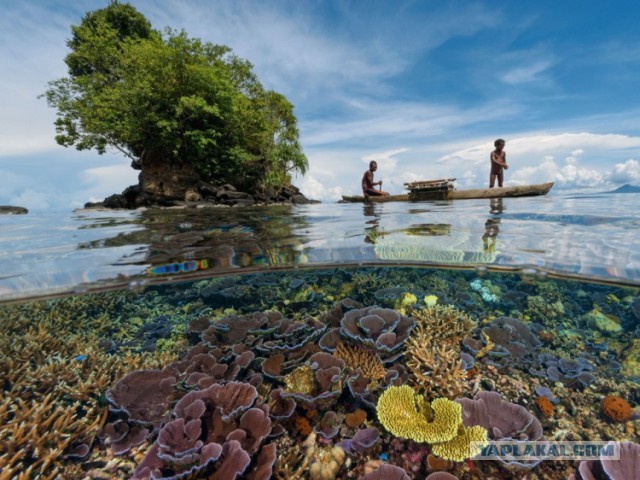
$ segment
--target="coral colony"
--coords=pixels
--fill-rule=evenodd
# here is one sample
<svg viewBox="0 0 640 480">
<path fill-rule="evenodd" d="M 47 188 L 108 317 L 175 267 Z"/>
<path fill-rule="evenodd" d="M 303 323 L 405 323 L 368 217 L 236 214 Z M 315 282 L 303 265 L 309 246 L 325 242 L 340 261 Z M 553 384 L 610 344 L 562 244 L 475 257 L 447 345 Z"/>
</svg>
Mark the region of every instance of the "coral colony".
<svg viewBox="0 0 640 480">
<path fill-rule="evenodd" d="M 0 359 L 4 391 L 0 408 L 0 479 L 54 478 L 103 479 L 312 479 L 426 479 L 433 480 L 509 478 L 594 480 L 636 480 L 640 478 L 640 297 L 637 289 L 549 280 L 536 282 L 514 275 L 485 274 L 479 279 L 474 272 L 399 268 L 335 269 L 257 274 L 158 286 L 139 292 L 113 292 L 0 306 Z M 486 460 L 473 460 L 484 447 L 504 440 L 511 443 L 580 441 L 619 442 L 620 460 L 613 460 L 604 455 L 581 461 L 554 461 L 498 455 Z"/>
</svg>

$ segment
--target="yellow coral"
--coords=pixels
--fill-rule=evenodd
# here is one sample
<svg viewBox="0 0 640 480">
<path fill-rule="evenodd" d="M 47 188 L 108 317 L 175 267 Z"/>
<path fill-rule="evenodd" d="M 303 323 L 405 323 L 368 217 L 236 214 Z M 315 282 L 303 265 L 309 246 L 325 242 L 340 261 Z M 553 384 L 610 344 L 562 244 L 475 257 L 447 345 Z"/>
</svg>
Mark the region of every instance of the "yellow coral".
<svg viewBox="0 0 640 480">
<path fill-rule="evenodd" d="M 432 307 L 436 305 L 438 300 L 438 297 L 435 295 L 428 295 L 424 297 L 424 304 L 428 307 Z"/>
<path fill-rule="evenodd" d="M 405 385 L 399 387 L 391 386 L 380 396 L 377 406 L 378 419 L 387 430 L 396 436 L 410 439 L 420 442 L 436 443 L 445 442 L 454 438 L 457 434 L 462 421 L 461 405 L 448 399 L 441 398 L 433 400 L 430 405 L 420 396 L 415 394 L 411 387 Z"/>
<path fill-rule="evenodd" d="M 403 315 L 407 313 L 407 308 L 417 303 L 417 297 L 411 293 L 409 292 L 403 294 L 396 302 L 393 308 L 398 311 Z"/>
<path fill-rule="evenodd" d="M 476 456 L 487 443 L 487 433 L 486 429 L 480 426 L 474 426 L 467 428 L 461 425 L 458 435 L 451 440 L 445 442 L 432 444 L 432 453 L 444 459 L 458 462 Z"/>
</svg>

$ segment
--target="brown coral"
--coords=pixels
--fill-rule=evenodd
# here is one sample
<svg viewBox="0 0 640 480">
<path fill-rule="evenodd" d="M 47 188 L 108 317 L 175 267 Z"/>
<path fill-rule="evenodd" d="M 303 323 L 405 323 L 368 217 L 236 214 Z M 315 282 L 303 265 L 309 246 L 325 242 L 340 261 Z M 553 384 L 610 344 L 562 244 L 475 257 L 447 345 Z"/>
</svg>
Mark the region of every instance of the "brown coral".
<svg viewBox="0 0 640 480">
<path fill-rule="evenodd" d="M 351 413 L 348 413 L 345 417 L 345 424 L 350 428 L 357 428 L 364 423 L 367 417 L 366 410 L 358 409 Z"/>
<path fill-rule="evenodd" d="M 73 297 L 50 301 L 0 306 L 0 381 L 5 387 L 4 395 L 0 401 L 0 478 L 73 478 L 61 461 L 66 455 L 80 457 L 87 455 L 94 438 L 104 423 L 107 410 L 101 406 L 100 396 L 115 380 L 131 369 L 154 368 L 173 360 L 173 354 L 140 354 L 108 355 L 99 347 L 99 333 L 113 330 L 113 322 L 108 321 L 110 311 L 130 299 L 130 294 L 117 292 L 85 297 Z"/>
<path fill-rule="evenodd" d="M 452 399 L 460 395 L 468 386 L 467 380 L 468 376 L 466 371 L 462 369 L 462 364 L 459 351 L 454 347 L 443 343 L 438 346 L 430 341 L 431 335 L 426 327 L 420 325 L 413 333 L 411 337 L 406 343 L 407 365 L 411 373 L 415 385 L 430 399 L 441 396 Z"/>
<path fill-rule="evenodd" d="M 535 403 L 539 411 L 543 417 L 549 417 L 553 415 L 554 409 L 553 405 L 549 399 L 543 396 L 539 396 L 535 398 Z"/>
<path fill-rule="evenodd" d="M 474 326 L 475 322 L 467 315 L 463 312 L 450 305 L 433 305 L 413 312 L 412 316 L 416 321 L 416 326 L 422 326 L 425 331 L 425 335 L 430 342 L 435 341 L 456 347 L 458 344 Z"/>
<path fill-rule="evenodd" d="M 373 380 L 379 380 L 384 378 L 386 371 L 380 359 L 374 350 L 360 345 L 347 345 L 339 343 L 333 355 L 343 360 L 347 367 L 355 371 L 360 370 L 366 378 Z"/>
<path fill-rule="evenodd" d="M 601 406 L 603 413 L 609 418 L 618 422 L 626 422 L 631 416 L 632 412 L 632 408 L 628 402 L 619 396 L 609 395 L 602 400 Z"/>
<path fill-rule="evenodd" d="M 295 421 L 295 425 L 296 429 L 301 435 L 305 437 L 309 436 L 312 432 L 312 428 L 308 419 L 304 417 L 297 417 Z"/>
</svg>

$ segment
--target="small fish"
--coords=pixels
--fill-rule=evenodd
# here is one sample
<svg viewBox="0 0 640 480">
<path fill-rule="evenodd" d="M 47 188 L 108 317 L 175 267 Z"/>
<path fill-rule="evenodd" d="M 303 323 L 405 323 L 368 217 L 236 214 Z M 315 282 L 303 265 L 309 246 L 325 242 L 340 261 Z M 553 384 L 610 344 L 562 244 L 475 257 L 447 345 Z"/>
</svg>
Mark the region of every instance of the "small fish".
<svg viewBox="0 0 640 480">
<path fill-rule="evenodd" d="M 74 357 L 75 362 L 76 361 L 83 361 L 87 359 L 88 357 L 87 355 L 81 354 Z"/>
</svg>

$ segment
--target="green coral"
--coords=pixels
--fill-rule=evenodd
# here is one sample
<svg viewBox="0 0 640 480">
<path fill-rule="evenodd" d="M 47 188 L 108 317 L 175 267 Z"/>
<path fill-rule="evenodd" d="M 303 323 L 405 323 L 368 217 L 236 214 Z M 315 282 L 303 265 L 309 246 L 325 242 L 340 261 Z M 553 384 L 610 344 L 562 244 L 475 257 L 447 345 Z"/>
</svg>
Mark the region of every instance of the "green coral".
<svg viewBox="0 0 640 480">
<path fill-rule="evenodd" d="M 467 428 L 463 427 L 461 405 L 453 401 L 443 398 L 435 399 L 429 404 L 422 395 L 417 395 L 411 387 L 405 385 L 400 387 L 391 386 L 381 395 L 377 405 L 378 419 L 387 430 L 396 436 L 411 439 L 418 442 L 432 444 L 433 452 L 447 460 L 460 461 L 477 454 L 482 446 L 486 443 L 487 433 L 483 427 L 477 426 Z"/>
</svg>

